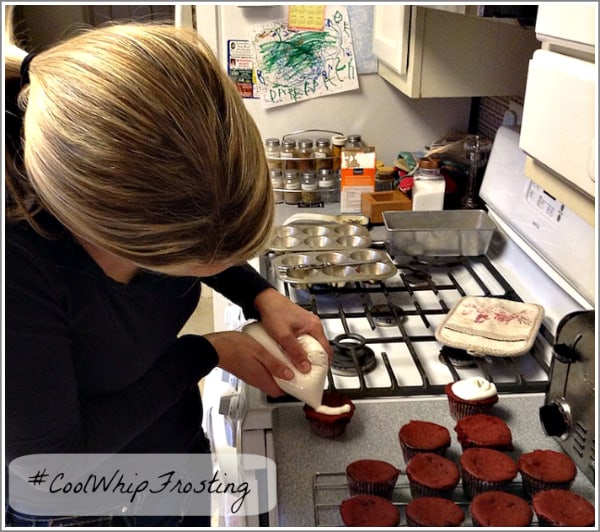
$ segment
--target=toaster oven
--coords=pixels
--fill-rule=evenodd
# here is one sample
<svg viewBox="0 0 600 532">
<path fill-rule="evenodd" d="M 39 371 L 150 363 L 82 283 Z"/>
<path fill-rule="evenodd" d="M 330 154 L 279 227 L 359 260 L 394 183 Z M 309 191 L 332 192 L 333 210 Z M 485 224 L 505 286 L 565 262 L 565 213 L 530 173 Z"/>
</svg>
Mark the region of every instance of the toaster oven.
<svg viewBox="0 0 600 532">
<path fill-rule="evenodd" d="M 580 311 L 566 315 L 558 325 L 549 383 L 544 405 L 540 409 L 540 420 L 545 433 L 556 438 L 563 449 L 570 456 L 589 479 L 594 482 L 595 473 L 595 311 Z"/>
</svg>

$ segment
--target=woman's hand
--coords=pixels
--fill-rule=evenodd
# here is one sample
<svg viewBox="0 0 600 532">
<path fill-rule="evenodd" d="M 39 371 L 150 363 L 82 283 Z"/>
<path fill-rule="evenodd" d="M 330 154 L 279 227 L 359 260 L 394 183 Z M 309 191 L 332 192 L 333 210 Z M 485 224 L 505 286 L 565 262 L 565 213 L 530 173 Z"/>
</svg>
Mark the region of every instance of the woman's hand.
<svg viewBox="0 0 600 532">
<path fill-rule="evenodd" d="M 303 334 L 307 334 L 315 338 L 323 347 L 331 359 L 333 354 L 330 345 L 324 332 L 320 318 L 314 314 L 296 304 L 273 288 L 269 288 L 259 293 L 255 300 L 255 307 L 261 317 L 261 323 L 266 331 L 282 348 L 288 354 L 293 365 L 303 373 L 308 373 L 312 367 L 304 350 L 296 338 Z"/>
<path fill-rule="evenodd" d="M 237 376 L 245 382 L 258 388 L 272 397 L 277 397 L 285 394 L 273 379 L 273 375 L 286 380 L 293 378 L 293 373 L 290 368 L 267 351 L 262 345 L 249 335 L 240 332 L 230 331 L 205 334 L 205 338 L 213 345 L 219 356 L 219 367 Z"/>
</svg>

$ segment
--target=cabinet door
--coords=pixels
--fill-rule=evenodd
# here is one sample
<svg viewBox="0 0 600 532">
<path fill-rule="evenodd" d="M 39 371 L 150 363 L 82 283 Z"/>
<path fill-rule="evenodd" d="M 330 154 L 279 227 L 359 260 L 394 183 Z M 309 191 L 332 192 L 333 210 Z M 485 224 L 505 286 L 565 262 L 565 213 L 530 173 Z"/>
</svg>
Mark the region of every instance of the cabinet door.
<svg viewBox="0 0 600 532">
<path fill-rule="evenodd" d="M 373 52 L 380 60 L 386 63 L 400 74 L 406 73 L 408 64 L 410 6 L 404 5 L 375 5 L 374 12 Z"/>
<path fill-rule="evenodd" d="M 379 59 L 378 74 L 409 97 L 459 97 L 519 95 L 524 93 L 526 81 L 528 61 L 539 45 L 533 28 L 523 28 L 519 25 L 497 21 L 487 17 L 473 17 L 419 6 L 377 5 L 375 9 L 375 20 L 373 50 Z"/>
<path fill-rule="evenodd" d="M 525 152 L 592 197 L 595 197 L 595 163 L 597 152 L 595 120 L 596 116 L 597 70 L 594 63 L 544 50 L 537 50 L 531 60 L 524 103 L 523 120 L 521 131 L 520 146 Z"/>
<path fill-rule="evenodd" d="M 597 8 L 596 3 L 581 4 L 569 2 L 570 3 L 544 3 L 539 6 L 536 24 L 536 33 L 541 41 L 553 42 L 585 51 L 589 51 L 593 53 L 596 41 L 597 19 Z"/>
</svg>

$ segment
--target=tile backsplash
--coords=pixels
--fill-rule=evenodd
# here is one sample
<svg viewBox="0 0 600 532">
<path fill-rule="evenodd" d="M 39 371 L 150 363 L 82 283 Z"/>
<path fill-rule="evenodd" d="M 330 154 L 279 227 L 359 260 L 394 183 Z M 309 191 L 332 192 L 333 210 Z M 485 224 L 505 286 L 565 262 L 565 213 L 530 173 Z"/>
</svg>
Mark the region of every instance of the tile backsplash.
<svg viewBox="0 0 600 532">
<path fill-rule="evenodd" d="M 505 113 L 509 108 L 512 101 L 522 106 L 524 101 L 524 96 L 497 96 L 495 97 L 481 97 L 478 102 L 476 110 L 476 129 L 477 133 L 489 139 L 493 140 L 495 136 L 497 129 L 502 125 Z"/>
</svg>

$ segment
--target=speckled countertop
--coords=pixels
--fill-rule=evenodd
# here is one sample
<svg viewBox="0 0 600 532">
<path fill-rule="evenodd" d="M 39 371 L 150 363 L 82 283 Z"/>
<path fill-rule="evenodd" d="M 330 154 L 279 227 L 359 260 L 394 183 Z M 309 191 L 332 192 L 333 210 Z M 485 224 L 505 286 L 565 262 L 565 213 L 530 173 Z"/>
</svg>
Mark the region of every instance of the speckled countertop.
<svg viewBox="0 0 600 532">
<path fill-rule="evenodd" d="M 446 426 L 450 432 L 453 443 L 445 456 L 456 462 L 462 452 L 454 431 L 455 421 L 450 417 L 446 397 L 419 397 L 394 400 L 355 400 L 356 411 L 344 434 L 334 439 L 319 438 L 312 433 L 299 403 L 281 405 L 273 410 L 273 431 L 278 482 L 278 504 L 279 526 L 291 527 L 341 526 L 338 505 L 348 494 L 343 474 L 348 463 L 358 459 L 371 458 L 384 460 L 394 464 L 404 473 L 405 466 L 398 440 L 398 432 L 401 426 L 412 419 L 427 420 Z M 538 410 L 544 399 L 543 393 L 523 395 L 503 395 L 490 413 L 503 418 L 511 429 L 515 450 L 509 454 L 515 459 L 522 453 L 538 449 L 562 450 L 555 439 L 544 435 L 538 416 Z M 573 489 L 591 501 L 595 502 L 595 487 L 579 470 Z M 393 501 L 400 503 L 410 501 L 410 492 L 402 486 L 406 478 L 402 472 Z M 468 508 L 459 485 L 455 492 L 457 502 L 461 502 L 468 516 L 464 524 L 469 526 Z M 514 493 L 520 494 L 520 476 L 514 480 Z M 407 525 L 402 511 L 401 525 Z M 312 484 L 317 481 L 319 487 L 316 491 Z M 315 511 L 315 494 L 318 505 Z M 340 487 L 327 487 L 336 484 Z"/>
</svg>

